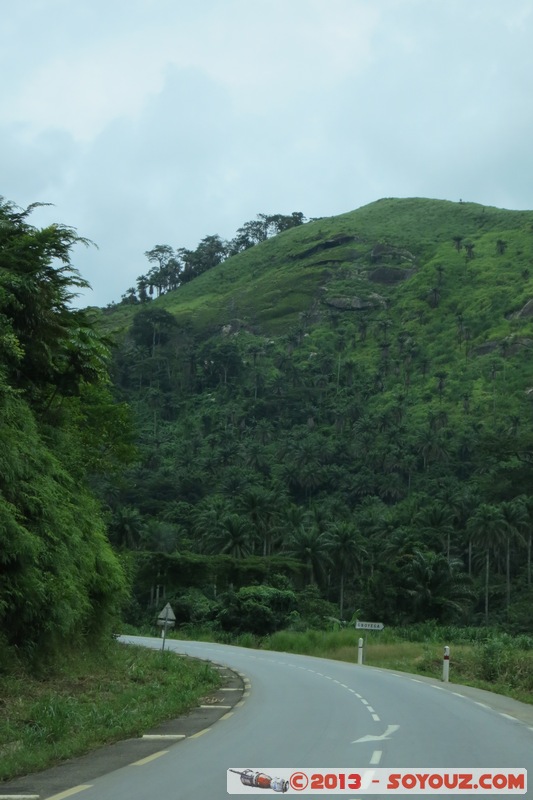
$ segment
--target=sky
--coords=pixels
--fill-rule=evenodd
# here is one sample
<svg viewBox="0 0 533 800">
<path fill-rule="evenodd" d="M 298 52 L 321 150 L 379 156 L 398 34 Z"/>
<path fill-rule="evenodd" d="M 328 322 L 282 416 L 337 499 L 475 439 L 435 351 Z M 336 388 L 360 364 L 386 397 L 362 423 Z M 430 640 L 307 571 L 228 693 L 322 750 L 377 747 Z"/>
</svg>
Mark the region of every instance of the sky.
<svg viewBox="0 0 533 800">
<path fill-rule="evenodd" d="M 93 288 L 79 297 L 79 305 L 115 303 L 149 266 L 144 253 L 159 243 L 194 249 L 202 238 L 213 233 L 230 240 L 242 224 L 259 214 L 302 212 L 308 217 L 342 214 L 383 197 L 428 197 L 518 209 L 533 209 L 533 2 L 525 0 L 167 0 L 0 0 L 0 195 L 23 208 L 34 202 L 52 203 L 35 211 L 29 221 L 40 227 L 55 222 L 74 227 L 98 247 L 76 247 L 73 262 Z"/>
</svg>

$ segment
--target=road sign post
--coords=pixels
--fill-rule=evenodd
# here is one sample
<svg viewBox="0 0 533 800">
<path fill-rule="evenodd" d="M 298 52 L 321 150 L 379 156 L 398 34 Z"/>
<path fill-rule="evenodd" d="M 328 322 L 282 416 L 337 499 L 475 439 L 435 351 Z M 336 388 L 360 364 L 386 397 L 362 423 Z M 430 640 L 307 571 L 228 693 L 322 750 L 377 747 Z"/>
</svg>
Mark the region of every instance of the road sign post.
<svg viewBox="0 0 533 800">
<path fill-rule="evenodd" d="M 157 620 L 157 624 L 162 627 L 162 652 L 165 648 L 165 643 L 166 639 L 167 629 L 174 627 L 176 618 L 172 608 L 168 602 L 159 615 Z"/>
<path fill-rule="evenodd" d="M 375 630 L 380 631 L 384 629 L 384 624 L 380 622 L 372 622 L 356 620 L 355 627 L 358 630 Z M 363 638 L 359 638 L 358 645 L 358 665 L 363 664 L 364 658 L 364 648 L 365 642 Z"/>
</svg>

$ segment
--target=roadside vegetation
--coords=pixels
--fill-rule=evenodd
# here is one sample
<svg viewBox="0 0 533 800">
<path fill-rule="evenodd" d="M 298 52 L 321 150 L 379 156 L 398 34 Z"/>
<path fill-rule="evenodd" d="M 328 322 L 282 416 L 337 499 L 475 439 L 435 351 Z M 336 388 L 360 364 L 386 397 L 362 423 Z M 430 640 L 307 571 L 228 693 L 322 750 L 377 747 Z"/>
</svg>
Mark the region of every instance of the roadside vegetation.
<svg viewBox="0 0 533 800">
<path fill-rule="evenodd" d="M 173 653 L 150 650 L 113 641 L 97 652 L 72 653 L 53 669 L 36 676 L 21 670 L 2 677 L 0 684 L 0 781 L 47 768 L 65 759 L 83 754 L 98 746 L 141 735 L 158 723 L 186 712 L 198 704 L 202 698 L 220 685 L 220 676 L 208 664 L 178 656 Z"/>
<path fill-rule="evenodd" d="M 526 635 L 511 636 L 500 630 L 479 627 L 440 626 L 430 623 L 387 629 L 381 632 L 361 631 L 350 628 L 332 630 L 280 631 L 264 638 L 245 633 L 235 636 L 200 628 L 193 628 L 171 634 L 173 638 L 185 638 L 215 641 L 239 646 L 306 655 L 357 663 L 359 636 L 364 639 L 365 665 L 417 674 L 438 679 L 442 679 L 443 649 L 445 645 L 451 647 L 450 668 L 450 682 L 470 685 L 533 704 L 533 637 Z"/>
</svg>

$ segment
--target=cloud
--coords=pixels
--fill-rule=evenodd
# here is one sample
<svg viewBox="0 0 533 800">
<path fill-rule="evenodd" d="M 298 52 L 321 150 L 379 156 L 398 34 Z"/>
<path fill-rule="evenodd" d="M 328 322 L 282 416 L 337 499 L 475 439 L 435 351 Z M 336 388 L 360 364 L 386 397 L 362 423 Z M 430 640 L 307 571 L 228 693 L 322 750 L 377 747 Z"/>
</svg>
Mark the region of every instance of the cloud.
<svg viewBox="0 0 533 800">
<path fill-rule="evenodd" d="M 23 206 L 35 200 L 55 202 L 56 208 L 36 211 L 36 220 L 70 223 L 101 247 L 78 255 L 78 264 L 95 289 L 90 302 L 103 304 L 119 297 L 147 267 L 143 252 L 158 243 L 194 247 L 204 235 L 218 233 L 226 238 L 257 213 L 302 211 L 310 217 L 341 213 L 383 196 L 433 196 L 524 208 L 531 207 L 532 164 L 529 154 L 533 110 L 529 99 L 533 59 L 530 46 L 533 18 L 529 0 L 472 0 L 290 0 L 206 0 L 196 5 L 171 0 L 122 0 L 73 3 L 68 0 L 27 0 L 10 6 L 0 30 L 0 138 L 1 194 Z"/>
</svg>

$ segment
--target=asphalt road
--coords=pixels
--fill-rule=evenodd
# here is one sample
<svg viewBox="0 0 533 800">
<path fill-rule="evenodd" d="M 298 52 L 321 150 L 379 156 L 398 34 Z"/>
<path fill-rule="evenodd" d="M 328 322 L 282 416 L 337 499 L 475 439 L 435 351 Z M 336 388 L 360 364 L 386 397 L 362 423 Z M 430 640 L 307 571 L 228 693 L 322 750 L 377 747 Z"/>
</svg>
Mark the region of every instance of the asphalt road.
<svg viewBox="0 0 533 800">
<path fill-rule="evenodd" d="M 226 772 L 229 767 L 272 768 L 360 768 L 372 766 L 383 768 L 527 768 L 533 782 L 533 708 L 493 695 L 394 672 L 323 659 L 204 643 L 168 641 L 169 649 L 229 666 L 247 676 L 251 686 L 240 706 L 199 735 L 174 744 L 162 743 L 161 751 L 142 763 L 128 766 L 96 779 L 92 785 L 79 791 L 81 800 L 218 800 L 227 799 Z M 123 640 L 159 648 L 160 640 L 125 636 Z M 266 790 L 264 797 L 276 795 Z M 351 797 L 363 796 L 355 790 Z M 533 785 L 527 796 L 533 797 Z"/>
</svg>

